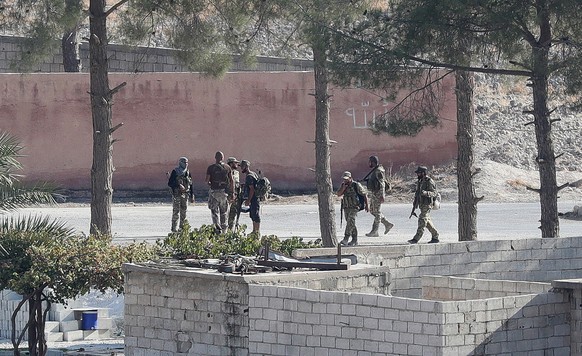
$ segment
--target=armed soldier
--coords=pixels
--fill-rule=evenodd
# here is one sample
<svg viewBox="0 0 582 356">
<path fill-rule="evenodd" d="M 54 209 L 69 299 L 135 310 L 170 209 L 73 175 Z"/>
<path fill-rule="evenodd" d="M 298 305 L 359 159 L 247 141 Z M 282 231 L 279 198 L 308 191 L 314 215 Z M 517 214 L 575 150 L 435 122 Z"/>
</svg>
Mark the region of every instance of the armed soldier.
<svg viewBox="0 0 582 356">
<path fill-rule="evenodd" d="M 433 236 L 429 243 L 439 243 L 439 235 L 430 218 L 430 213 L 432 208 L 433 200 L 437 195 L 436 189 L 436 185 L 433 179 L 427 175 L 428 171 L 427 167 L 423 166 L 419 166 L 415 172 L 418 178 L 413 207 L 410 217 L 417 216 L 415 212 L 416 208 L 420 208 L 420 215 L 418 215 L 418 225 L 417 232 L 411 240 L 407 240 L 409 244 L 416 244 L 421 238 L 426 227 Z"/>
<path fill-rule="evenodd" d="M 173 212 L 171 222 L 171 232 L 177 232 L 177 226 L 181 230 L 185 221 L 188 204 L 188 197 L 191 203 L 194 203 L 194 198 L 192 179 L 191 175 L 188 169 L 188 158 L 184 157 L 181 157 L 178 162 L 178 166 L 174 169 L 172 171 L 169 177 L 168 185 L 171 189 L 172 193 L 173 207 Z"/>
<path fill-rule="evenodd" d="M 232 173 L 232 169 L 222 161 L 225 155 L 219 151 L 215 155 L 215 163 L 208 167 L 206 173 L 206 181 L 209 186 L 208 206 L 211 211 L 212 222 L 215 226 L 217 233 L 223 233 L 227 231 L 228 194 L 234 191 L 234 183 Z"/>
<path fill-rule="evenodd" d="M 387 234 L 391 230 L 394 225 L 385 218 L 381 211 L 381 205 L 385 200 L 385 186 L 387 183 L 385 177 L 385 168 L 380 164 L 377 156 L 369 156 L 369 167 L 373 169 L 368 173 L 364 179 L 366 182 L 366 186 L 369 193 L 369 211 L 374 217 L 372 229 L 366 236 L 371 237 L 379 237 L 378 231 L 379 225 L 381 223 L 385 226 L 384 234 Z"/>
<path fill-rule="evenodd" d="M 368 203 L 368 199 L 362 185 L 352 179 L 352 175 L 349 171 L 345 171 L 342 176 L 342 184 L 337 193 L 337 196 L 342 197 L 341 204 L 341 208 L 346 218 L 346 226 L 343 240 L 339 243 L 344 246 L 358 246 L 358 233 L 356 225 L 356 218 L 357 214 L 360 209 L 359 195 L 363 198 L 365 211 L 369 211 Z M 349 240 L 351 236 L 351 242 Z"/>
<path fill-rule="evenodd" d="M 242 205 L 243 199 L 241 192 L 240 176 L 238 168 L 240 162 L 234 157 L 228 157 L 227 162 L 232 171 L 234 184 L 234 191 L 231 197 L 231 203 L 229 211 L 228 220 L 228 230 L 232 230 L 235 225 L 235 220 L 240 214 L 240 210 Z M 236 221 L 237 228 L 238 226 L 238 218 Z"/>
</svg>

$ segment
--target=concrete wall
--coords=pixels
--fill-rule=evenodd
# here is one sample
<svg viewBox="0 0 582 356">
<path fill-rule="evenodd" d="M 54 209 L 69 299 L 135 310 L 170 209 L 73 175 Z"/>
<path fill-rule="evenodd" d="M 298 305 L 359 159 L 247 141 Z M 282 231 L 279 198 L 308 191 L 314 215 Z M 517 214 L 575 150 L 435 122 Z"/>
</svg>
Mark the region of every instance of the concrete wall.
<svg viewBox="0 0 582 356">
<path fill-rule="evenodd" d="M 249 287 L 254 284 L 268 285 L 275 284 L 272 290 L 288 285 L 301 285 L 306 287 L 339 290 L 350 290 L 376 294 L 386 292 L 389 281 L 386 268 L 363 269 L 358 267 L 348 271 L 331 271 L 316 273 L 294 272 L 239 276 L 219 273 L 215 270 L 206 270 L 161 266 L 144 266 L 124 264 L 125 280 L 125 351 L 127 355 L 144 356 L 173 355 L 249 355 L 249 343 L 250 319 L 255 318 L 255 311 L 251 310 Z M 253 294 L 253 303 L 266 303 L 275 309 L 274 315 L 290 306 L 282 299 L 270 305 L 268 298 Z M 303 303 L 290 300 L 288 304 L 301 307 Z M 306 290 L 294 287 L 300 292 L 304 296 Z M 290 318 L 285 324 L 292 324 Z M 316 293 L 307 293 L 311 296 Z"/>
<path fill-rule="evenodd" d="M 176 50 L 165 48 L 134 47 L 121 45 L 109 44 L 108 48 L 109 68 L 110 72 L 128 72 L 132 73 L 143 72 L 185 72 L 190 71 L 175 59 Z M 311 60 L 305 60 L 265 57 L 258 57 L 255 64 L 250 66 L 240 61 L 239 56 L 234 56 L 232 71 L 297 71 L 310 70 L 313 66 Z M 21 58 L 22 52 L 21 46 L 26 38 L 13 36 L 0 36 L 0 73 L 14 73 L 13 65 Z M 47 58 L 30 71 L 49 73 L 64 72 L 62 55 L 59 41 L 54 42 L 55 53 Z M 79 55 L 82 67 L 82 72 L 88 72 L 89 64 L 89 44 L 83 41 L 80 45 L 80 51 Z"/>
<path fill-rule="evenodd" d="M 386 277 L 370 279 L 373 283 L 367 287 L 352 277 L 362 273 L 373 276 L 374 268 L 336 272 L 296 272 L 243 277 L 196 269 L 183 270 L 179 267 L 123 265 L 126 275 L 126 355 L 357 355 L 563 355 L 579 348 L 580 343 L 572 339 L 579 330 L 576 317 L 579 307 L 572 304 L 572 294 L 563 289 L 553 289 L 549 283 L 439 276 L 398 276 L 396 280 L 418 278 L 423 287 L 415 297 L 386 295 L 372 290 L 384 291 Z M 530 243 L 530 260 L 545 265 L 543 254 Z M 388 269 L 385 264 L 375 272 L 384 275 Z M 571 255 L 566 261 L 575 264 L 578 257 Z M 387 253 L 395 246 L 376 248 Z M 333 283 L 321 284 L 332 277 Z M 418 272 L 411 264 L 408 269 Z"/>
<path fill-rule="evenodd" d="M 567 295 L 559 293 L 547 293 L 518 295 L 509 288 L 503 297 L 476 300 L 440 301 L 355 293 L 314 291 L 294 288 L 251 285 L 249 289 L 249 355 L 412 355 L 567 355 L 570 349 L 570 327 L 569 322 L 570 304 Z"/>
<path fill-rule="evenodd" d="M 115 168 L 113 187 L 118 190 L 147 190 L 166 189 L 166 172 L 172 170 L 180 156 L 188 156 L 196 188 L 206 192 L 204 181 L 206 167 L 213 162 L 215 151 L 222 150 L 226 155 L 251 160 L 253 169 L 262 171 L 271 181 L 275 191 L 314 190 L 314 122 L 313 75 L 308 72 L 281 72 L 277 73 L 230 73 L 220 80 L 193 73 L 110 74 L 110 86 L 114 87 L 124 81 L 128 84 L 115 96 L 112 124 L 125 124 L 114 133 L 113 161 Z M 50 180 L 67 189 L 89 189 L 92 158 L 92 128 L 89 95 L 89 75 L 80 73 L 72 74 L 0 74 L 0 118 L 3 130 L 19 137 L 25 147 L 22 161 L 27 181 Z M 430 165 L 452 161 L 456 155 L 454 83 L 451 79 L 444 84 L 446 95 L 442 117 L 450 119 L 442 122 L 441 126 L 424 130 L 414 138 L 377 136 L 367 129 L 367 122 L 395 103 L 383 103 L 372 93 L 358 89 L 331 89 L 330 138 L 338 142 L 332 147 L 331 162 L 334 183 L 339 184 L 341 171 L 350 170 L 357 177 L 363 177 L 368 172 L 367 159 L 372 154 L 378 155 L 384 164 L 396 167 L 414 162 Z"/>
<path fill-rule="evenodd" d="M 11 320 L 12 314 L 22 300 L 22 296 L 10 290 L 0 290 L 0 338 L 11 339 L 11 329 L 12 331 Z M 15 319 L 15 325 L 17 330 L 22 330 L 25 326 L 28 320 L 28 303 L 25 303 Z M 24 339 L 28 339 L 26 335 Z"/>
<path fill-rule="evenodd" d="M 350 247 L 342 249 L 343 253 L 357 255 L 359 263 L 388 266 L 391 274 L 391 294 L 400 296 L 417 297 L 422 293 L 422 276 L 430 275 L 455 276 L 501 280 L 547 282 L 558 279 L 582 278 L 582 237 L 567 237 L 567 238 L 545 239 L 538 238 L 511 240 L 459 242 L 448 244 L 424 244 L 383 247 Z M 296 257 L 304 257 L 314 253 L 331 254 L 334 249 L 325 249 L 325 251 L 296 250 Z"/>
</svg>

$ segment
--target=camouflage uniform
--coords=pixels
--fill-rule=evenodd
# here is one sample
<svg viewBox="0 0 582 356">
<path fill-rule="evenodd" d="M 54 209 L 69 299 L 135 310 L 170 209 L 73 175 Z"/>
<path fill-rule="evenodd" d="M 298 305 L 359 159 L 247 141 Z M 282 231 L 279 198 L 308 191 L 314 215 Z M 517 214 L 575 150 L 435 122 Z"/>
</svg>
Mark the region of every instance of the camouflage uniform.
<svg viewBox="0 0 582 356">
<path fill-rule="evenodd" d="M 241 194 L 240 175 L 238 170 L 233 170 L 233 176 L 235 188 L 233 195 L 234 200 L 230 207 L 229 211 L 228 222 L 228 230 L 232 230 L 234 226 L 236 218 L 241 208 L 243 200 Z"/>
<path fill-rule="evenodd" d="M 211 211 L 212 222 L 220 232 L 225 232 L 227 228 L 228 196 L 227 190 L 230 186 L 232 175 L 232 169 L 226 164 L 222 162 L 218 162 L 209 166 L 206 173 L 209 180 L 210 188 L 208 195 L 208 206 Z"/>
<path fill-rule="evenodd" d="M 378 165 L 370 174 L 367 180 L 367 186 L 369 202 L 369 211 L 374 217 L 372 229 L 366 236 L 373 237 L 378 237 L 378 227 L 381 222 L 385 228 L 384 234 L 387 234 L 393 226 L 384 216 L 381 211 L 381 205 L 385 198 L 385 170 L 382 165 Z"/>
<path fill-rule="evenodd" d="M 363 186 L 357 182 L 352 182 L 344 192 L 342 198 L 342 207 L 346 222 L 346 227 L 344 233 L 344 239 L 340 242 L 344 245 L 357 245 L 358 241 L 358 233 L 356 225 L 356 217 L 359 210 L 360 203 L 356 191 L 363 195 L 365 194 Z M 350 237 L 353 239 L 348 243 Z"/>
<path fill-rule="evenodd" d="M 436 185 L 434 181 L 431 177 L 426 176 L 423 178 L 418 180 L 415 196 L 415 201 L 420 209 L 420 213 L 418 217 L 418 228 L 412 240 L 418 242 L 422 236 L 425 228 L 428 229 L 432 236 L 431 242 L 438 242 L 439 235 L 431 219 L 430 214 L 432 207 L 434 197 L 436 197 Z"/>
<path fill-rule="evenodd" d="M 188 199 L 193 200 L 194 196 L 193 191 L 192 178 L 190 173 L 187 168 L 183 169 L 177 167 L 172 171 L 167 185 L 171 188 L 172 194 L 173 210 L 171 222 L 171 231 L 176 233 L 178 225 L 182 230 L 186 215 L 188 204 Z M 184 157 L 179 160 L 184 161 Z"/>
</svg>

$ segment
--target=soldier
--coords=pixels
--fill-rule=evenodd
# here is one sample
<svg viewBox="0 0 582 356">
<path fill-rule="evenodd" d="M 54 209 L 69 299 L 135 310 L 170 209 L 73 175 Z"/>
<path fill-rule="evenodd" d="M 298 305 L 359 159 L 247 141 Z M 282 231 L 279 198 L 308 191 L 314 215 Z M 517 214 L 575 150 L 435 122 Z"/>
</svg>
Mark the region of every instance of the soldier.
<svg viewBox="0 0 582 356">
<path fill-rule="evenodd" d="M 439 235 L 430 218 L 430 212 L 432 208 L 433 200 L 437 196 L 436 185 L 433 179 L 427 175 L 428 171 L 427 167 L 423 166 L 419 166 L 415 172 L 418 178 L 413 207 L 410 217 L 414 215 L 416 216 L 415 211 L 418 206 L 420 209 L 420 214 L 418 217 L 418 225 L 417 232 L 411 240 L 407 240 L 409 244 L 417 244 L 423 234 L 425 228 L 427 228 L 433 237 L 428 243 L 439 243 Z"/>
<path fill-rule="evenodd" d="M 241 169 L 242 173 L 246 174 L 244 189 L 245 188 L 243 195 L 244 195 L 244 207 L 249 206 L 249 214 L 251 219 L 253 223 L 253 228 L 252 233 L 260 234 L 260 224 L 261 220 L 260 215 L 260 203 L 258 198 L 255 193 L 255 187 L 259 177 L 255 172 L 250 170 L 250 161 L 243 159 L 240 164 Z"/>
<path fill-rule="evenodd" d="M 347 170 L 342 176 L 343 181 L 341 186 L 336 195 L 342 197 L 341 206 L 346 219 L 346 226 L 343 240 L 339 243 L 344 246 L 354 246 L 358 245 L 358 234 L 356 224 L 356 218 L 357 214 L 360 209 L 360 204 L 358 194 L 364 197 L 364 207 L 365 211 L 368 211 L 368 200 L 363 187 L 359 182 L 353 181 L 351 173 Z M 352 240 L 348 242 L 348 241 L 351 236 Z"/>
<path fill-rule="evenodd" d="M 215 163 L 208 167 L 206 173 L 206 181 L 210 188 L 208 195 L 208 206 L 211 211 L 212 221 L 215 226 L 217 233 L 221 233 L 226 232 L 227 228 L 228 196 L 229 192 L 234 192 L 234 182 L 232 174 L 232 170 L 228 165 L 223 162 L 224 156 L 222 152 L 218 151 L 215 155 Z"/>
<path fill-rule="evenodd" d="M 232 230 L 234 226 L 236 217 L 241 208 L 242 203 L 242 199 L 240 179 L 240 175 L 238 170 L 239 162 L 235 157 L 228 157 L 227 162 L 232 171 L 234 184 L 234 192 L 232 193 L 228 218 L 228 230 Z M 238 226 L 238 220 L 237 222 Z"/>
<path fill-rule="evenodd" d="M 378 230 L 380 222 L 384 225 L 385 229 L 384 234 L 386 234 L 391 230 L 394 225 L 385 219 L 381 211 L 381 205 L 385 200 L 385 186 L 386 182 L 385 177 L 385 168 L 380 164 L 377 156 L 369 156 L 369 167 L 372 169 L 365 179 L 369 196 L 370 205 L 369 209 L 374 218 L 372 229 L 366 236 L 371 237 L 379 237 Z"/>
<path fill-rule="evenodd" d="M 186 215 L 188 204 L 188 197 L 192 204 L 194 201 L 194 197 L 191 174 L 188 170 L 188 159 L 185 157 L 181 157 L 178 162 L 178 166 L 174 169 L 172 171 L 169 178 L 168 185 L 171 189 L 172 193 L 173 207 L 173 211 L 171 223 L 171 232 L 177 232 L 177 226 L 182 230 Z"/>
</svg>

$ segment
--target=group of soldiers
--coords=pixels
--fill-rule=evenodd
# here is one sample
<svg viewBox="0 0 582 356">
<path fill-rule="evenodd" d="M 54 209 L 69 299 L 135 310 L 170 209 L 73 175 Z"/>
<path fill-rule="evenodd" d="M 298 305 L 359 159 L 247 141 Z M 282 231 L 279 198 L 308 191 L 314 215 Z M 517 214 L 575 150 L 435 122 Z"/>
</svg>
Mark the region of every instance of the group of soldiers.
<svg viewBox="0 0 582 356">
<path fill-rule="evenodd" d="M 257 174 L 249 169 L 251 164 L 248 160 L 239 161 L 234 157 L 230 157 L 224 162 L 224 154 L 218 150 L 215 155 L 215 163 L 207 167 L 205 182 L 209 186 L 208 201 L 208 206 L 211 212 L 212 221 L 217 233 L 223 233 L 234 228 L 241 211 L 248 211 L 253 224 L 253 233 L 259 233 L 260 223 L 260 204 L 254 189 L 259 178 Z M 182 229 L 186 216 L 188 201 L 194 203 L 194 194 L 191 174 L 188 169 L 188 161 L 187 157 L 181 157 L 178 162 L 178 166 L 171 171 L 168 184 L 172 191 L 173 209 L 171 224 L 171 231 L 176 232 Z M 245 182 L 241 183 L 240 179 L 239 166 L 242 174 L 246 174 Z"/>
<path fill-rule="evenodd" d="M 234 228 L 241 211 L 248 211 L 253 224 L 253 233 L 260 233 L 260 202 L 255 193 L 255 187 L 259 178 L 257 174 L 250 170 L 250 162 L 246 160 L 239 161 L 234 157 L 229 157 L 224 164 L 224 155 L 221 151 L 215 153 L 215 163 L 207 167 L 205 182 L 209 185 L 208 203 L 216 233 L 223 233 Z M 381 205 L 385 200 L 388 182 L 385 169 L 380 163 L 378 156 L 369 156 L 369 165 L 371 170 L 362 181 L 366 182 L 366 190 L 359 181 L 355 181 L 348 170 L 342 174 L 342 183 L 336 194 L 341 198 L 341 209 L 346 221 L 344 236 L 340 244 L 346 246 L 358 246 L 358 233 L 356 225 L 357 211 L 364 210 L 371 213 L 374 217 L 372 228 L 366 237 L 378 237 L 380 224 L 384 226 L 385 235 L 395 226 L 385 218 L 381 211 Z M 429 243 L 439 243 L 439 234 L 431 220 L 430 215 L 434 200 L 437 194 L 435 181 L 429 176 L 427 167 L 419 166 L 415 172 L 418 177 L 411 216 L 418 216 L 418 226 L 416 234 L 408 243 L 416 245 L 427 228 L 432 237 Z M 188 202 L 194 202 L 192 177 L 188 169 L 188 158 L 181 157 L 176 168 L 170 174 L 168 185 L 172 189 L 173 209 L 171 231 L 175 232 L 183 228 Z M 239 166 L 246 177 L 243 185 L 240 180 Z M 416 215 L 415 210 L 420 208 L 420 215 Z"/>
<path fill-rule="evenodd" d="M 362 181 L 366 182 L 366 190 L 360 182 L 353 179 L 351 172 L 345 171 L 342 175 L 342 183 L 336 194 L 342 198 L 341 208 L 346 220 L 346 226 L 343 239 L 339 243 L 344 246 L 358 246 L 358 233 L 356 225 L 356 218 L 358 211 L 363 210 L 372 214 L 374 219 L 371 231 L 365 235 L 369 237 L 378 237 L 380 223 L 385 227 L 384 234 L 386 234 L 393 228 L 394 224 L 388 221 L 381 212 L 381 205 L 385 200 L 385 195 L 388 190 L 386 185 L 390 183 L 386 180 L 386 173 L 377 156 L 369 156 L 369 165 L 371 170 Z M 419 166 L 415 171 L 418 177 L 411 216 L 414 215 L 418 217 L 418 227 L 415 236 L 407 243 L 414 244 L 418 243 L 424 232 L 425 228 L 431 233 L 432 237 L 429 243 L 439 243 L 439 235 L 430 217 L 433 201 L 437 194 L 435 181 L 429 176 L 427 167 Z M 415 210 L 420 207 L 420 215 L 416 215 Z"/>
</svg>

